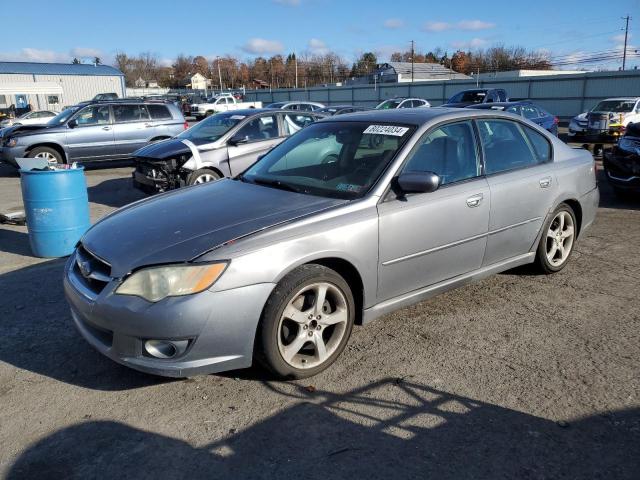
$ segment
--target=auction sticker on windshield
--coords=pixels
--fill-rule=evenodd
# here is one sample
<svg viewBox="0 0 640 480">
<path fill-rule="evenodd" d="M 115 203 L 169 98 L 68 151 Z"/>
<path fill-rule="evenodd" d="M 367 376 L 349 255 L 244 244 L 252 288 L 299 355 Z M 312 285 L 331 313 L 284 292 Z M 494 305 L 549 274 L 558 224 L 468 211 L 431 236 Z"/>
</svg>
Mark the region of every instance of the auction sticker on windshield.
<svg viewBox="0 0 640 480">
<path fill-rule="evenodd" d="M 365 134 L 388 135 L 401 137 L 410 129 L 406 127 L 393 126 L 387 125 L 371 125 L 362 133 Z"/>
</svg>

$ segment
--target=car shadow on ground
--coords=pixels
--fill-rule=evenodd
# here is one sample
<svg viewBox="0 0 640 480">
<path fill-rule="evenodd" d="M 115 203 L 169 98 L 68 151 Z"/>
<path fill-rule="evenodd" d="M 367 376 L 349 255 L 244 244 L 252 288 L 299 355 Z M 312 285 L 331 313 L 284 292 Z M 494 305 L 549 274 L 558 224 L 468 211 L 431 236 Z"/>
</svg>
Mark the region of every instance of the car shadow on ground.
<svg viewBox="0 0 640 480">
<path fill-rule="evenodd" d="M 29 446 L 10 467 L 7 479 L 70 478 L 183 478 L 250 479 L 275 478 L 335 479 L 354 478 L 380 479 L 407 478 L 469 479 L 474 478 L 602 478 L 631 479 L 640 471 L 638 444 L 640 440 L 640 409 L 634 409 L 607 413 L 580 419 L 557 422 L 445 392 L 420 383 L 399 379 L 387 378 L 344 393 L 316 390 L 311 392 L 295 385 L 265 383 L 273 395 L 286 397 L 290 405 L 238 432 L 232 429 L 224 436 L 201 441 L 195 446 L 182 440 L 142 430 L 114 421 L 89 421 L 64 428 Z M 205 426 L 196 424 L 193 429 L 201 438 L 207 430 Z"/>
<path fill-rule="evenodd" d="M 6 164 L 0 163 L 0 177 L 19 177 L 19 174 L 18 169 L 10 165 Z"/>
<path fill-rule="evenodd" d="M 147 197 L 146 194 L 134 188 L 130 177 L 125 178 L 118 178 L 105 180 L 96 185 L 88 187 L 88 196 L 90 202 L 118 208 Z"/>
<path fill-rule="evenodd" d="M 70 384 L 97 390 L 116 391 L 138 388 L 170 381 L 163 378 L 143 374 L 117 364 L 95 351 L 80 335 L 75 329 L 63 294 L 62 279 L 65 259 L 56 259 L 0 275 L 0 290 L 3 299 L 0 305 L 0 360 L 17 368 L 26 370 Z"/>
</svg>

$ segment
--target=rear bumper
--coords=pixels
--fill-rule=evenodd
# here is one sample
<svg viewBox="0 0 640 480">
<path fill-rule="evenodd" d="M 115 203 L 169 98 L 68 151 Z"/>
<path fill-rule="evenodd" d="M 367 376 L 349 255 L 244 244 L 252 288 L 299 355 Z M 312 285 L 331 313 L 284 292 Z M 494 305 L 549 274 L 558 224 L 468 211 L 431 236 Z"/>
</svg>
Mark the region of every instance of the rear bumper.
<svg viewBox="0 0 640 480">
<path fill-rule="evenodd" d="M 595 219 L 600 199 L 599 189 L 597 187 L 586 194 L 582 196 L 579 200 L 582 210 L 582 224 L 580 230 L 580 236 L 582 236 L 587 229 L 592 225 Z"/>
</svg>

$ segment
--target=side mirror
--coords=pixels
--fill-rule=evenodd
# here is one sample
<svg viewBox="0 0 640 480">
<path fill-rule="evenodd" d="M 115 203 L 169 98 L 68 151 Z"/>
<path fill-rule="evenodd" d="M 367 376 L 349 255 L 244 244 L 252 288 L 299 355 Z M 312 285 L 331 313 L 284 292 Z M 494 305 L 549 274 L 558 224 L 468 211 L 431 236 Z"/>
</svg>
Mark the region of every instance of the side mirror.
<svg viewBox="0 0 640 480">
<path fill-rule="evenodd" d="M 68 127 L 73 129 L 73 128 L 77 127 L 78 124 L 77 120 L 73 119 L 67 123 L 67 125 Z"/>
<path fill-rule="evenodd" d="M 227 143 L 232 146 L 236 146 L 240 144 L 247 143 L 249 139 L 248 140 L 248 136 L 236 135 L 229 139 Z"/>
<path fill-rule="evenodd" d="M 432 172 L 403 172 L 397 179 L 397 183 L 402 193 L 429 193 L 435 191 L 439 188 L 441 180 L 439 176 Z"/>
</svg>

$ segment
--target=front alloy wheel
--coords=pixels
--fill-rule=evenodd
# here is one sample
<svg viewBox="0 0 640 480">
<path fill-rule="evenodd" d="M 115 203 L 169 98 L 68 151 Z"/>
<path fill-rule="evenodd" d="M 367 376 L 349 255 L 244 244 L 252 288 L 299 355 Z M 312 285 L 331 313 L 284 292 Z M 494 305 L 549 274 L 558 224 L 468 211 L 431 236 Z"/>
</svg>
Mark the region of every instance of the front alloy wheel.
<svg viewBox="0 0 640 480">
<path fill-rule="evenodd" d="M 328 367 L 340 354 L 346 345 L 350 336 L 355 316 L 355 303 L 350 287 L 338 273 L 324 266 L 311 264 L 301 266 L 287 275 L 275 288 L 265 307 L 258 332 L 257 357 L 262 364 L 279 376 L 285 378 L 303 378 L 317 374 Z"/>
</svg>

